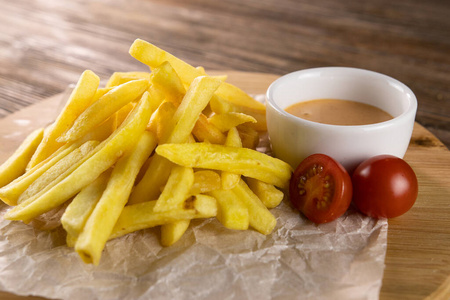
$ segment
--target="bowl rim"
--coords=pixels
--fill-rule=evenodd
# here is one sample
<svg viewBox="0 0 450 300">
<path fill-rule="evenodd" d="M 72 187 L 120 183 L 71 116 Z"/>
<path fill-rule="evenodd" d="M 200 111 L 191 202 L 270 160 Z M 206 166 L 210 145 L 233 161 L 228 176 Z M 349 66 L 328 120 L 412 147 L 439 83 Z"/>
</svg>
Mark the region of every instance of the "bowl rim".
<svg viewBox="0 0 450 300">
<path fill-rule="evenodd" d="M 294 71 L 281 76 L 271 83 L 266 92 L 266 103 L 284 117 L 294 122 L 304 123 L 306 125 L 328 128 L 332 127 L 347 130 L 361 129 L 368 130 L 387 127 L 395 124 L 404 119 L 409 119 L 413 114 L 412 118 L 414 119 L 417 111 L 417 99 L 414 93 L 407 85 L 396 79 L 381 73 L 365 69 L 350 67 L 319 67 L 317 68 L 311 68 Z M 335 76 L 336 72 L 341 72 L 344 74 L 358 74 L 375 77 L 388 82 L 392 85 L 400 87 L 402 91 L 408 95 L 409 105 L 407 109 L 401 114 L 386 121 L 376 123 L 361 125 L 338 125 L 321 123 L 300 118 L 287 112 L 278 105 L 273 98 L 273 94 L 278 85 L 285 81 L 288 78 L 307 74 L 319 76 L 318 73 L 323 74 L 323 72 L 333 72 Z"/>
</svg>

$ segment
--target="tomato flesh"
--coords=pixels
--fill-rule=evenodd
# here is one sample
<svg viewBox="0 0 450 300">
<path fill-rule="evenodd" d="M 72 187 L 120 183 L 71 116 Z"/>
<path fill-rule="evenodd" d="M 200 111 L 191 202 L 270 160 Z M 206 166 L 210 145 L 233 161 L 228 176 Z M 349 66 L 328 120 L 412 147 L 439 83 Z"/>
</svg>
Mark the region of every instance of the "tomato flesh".
<svg viewBox="0 0 450 300">
<path fill-rule="evenodd" d="M 345 213 L 349 206 L 352 198 L 352 188 L 351 179 L 345 168 L 329 156 L 322 154 L 313 154 L 301 162 L 292 175 L 289 188 L 290 200 L 293 206 L 300 211 L 310 220 L 319 224 L 333 221 Z"/>
<path fill-rule="evenodd" d="M 361 163 L 355 170 L 352 176 L 353 188 L 353 201 L 359 210 L 366 215 L 377 218 L 392 218 L 397 217 L 407 212 L 415 203 L 418 193 L 418 183 L 417 178 L 412 168 L 403 159 L 390 155 L 379 155 L 371 158 Z"/>
</svg>

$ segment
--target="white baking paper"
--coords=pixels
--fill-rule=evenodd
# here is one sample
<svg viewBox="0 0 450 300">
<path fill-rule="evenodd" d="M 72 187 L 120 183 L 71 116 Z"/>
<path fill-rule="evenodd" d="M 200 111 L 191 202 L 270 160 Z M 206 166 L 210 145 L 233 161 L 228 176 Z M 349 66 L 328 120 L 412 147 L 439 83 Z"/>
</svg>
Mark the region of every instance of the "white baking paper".
<svg viewBox="0 0 450 300">
<path fill-rule="evenodd" d="M 65 233 L 60 227 L 51 231 L 43 231 L 26 224 L 0 219 L 0 290 L 22 295 L 35 295 L 55 299 L 85 300 L 90 299 L 312 299 L 378 299 L 382 280 L 387 241 L 387 221 L 365 217 L 352 208 L 342 217 L 331 223 L 315 225 L 292 209 L 286 199 L 281 205 L 270 211 L 277 217 L 277 225 L 272 234 L 265 236 L 252 230 L 236 231 L 224 228 L 216 219 L 194 220 L 180 241 L 170 247 L 161 247 L 158 228 L 143 230 L 108 242 L 105 249 L 99 266 L 85 265 L 73 250 L 65 245 Z M 52 121 L 56 115 L 61 100 L 56 97 L 30 107 L 0 120 L 0 162 L 4 162 L 29 132 Z M 264 140 L 259 149 L 267 152 L 268 140 Z M 0 203 L 0 216 L 9 208 Z"/>
</svg>

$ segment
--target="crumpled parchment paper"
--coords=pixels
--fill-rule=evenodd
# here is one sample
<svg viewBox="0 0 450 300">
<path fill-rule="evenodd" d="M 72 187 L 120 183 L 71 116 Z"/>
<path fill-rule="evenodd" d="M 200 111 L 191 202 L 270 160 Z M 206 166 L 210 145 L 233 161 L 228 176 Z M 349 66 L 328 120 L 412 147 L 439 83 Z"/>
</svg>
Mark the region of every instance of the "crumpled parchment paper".
<svg viewBox="0 0 450 300">
<path fill-rule="evenodd" d="M 252 230 L 236 231 L 224 228 L 216 219 L 193 220 L 189 229 L 175 245 L 168 247 L 160 246 L 159 228 L 143 230 L 108 242 L 101 259 L 100 265 L 96 267 L 84 264 L 73 249 L 66 247 L 64 230 L 42 231 L 24 223 L 4 220 L 2 216 L 9 207 L 0 203 L 0 290 L 22 295 L 35 295 L 55 299 L 257 299 L 378 299 L 382 281 L 387 241 L 387 221 L 365 217 L 352 208 L 343 216 L 334 222 L 318 225 L 312 223 L 291 208 L 286 198 L 281 205 L 271 211 L 277 219 L 277 225 L 272 234 L 265 236 Z M 52 121 L 56 115 L 61 101 L 57 96 L 0 120 L 0 163 L 6 160 L 29 132 Z M 263 141 L 261 150 L 266 151 L 267 142 Z"/>
</svg>

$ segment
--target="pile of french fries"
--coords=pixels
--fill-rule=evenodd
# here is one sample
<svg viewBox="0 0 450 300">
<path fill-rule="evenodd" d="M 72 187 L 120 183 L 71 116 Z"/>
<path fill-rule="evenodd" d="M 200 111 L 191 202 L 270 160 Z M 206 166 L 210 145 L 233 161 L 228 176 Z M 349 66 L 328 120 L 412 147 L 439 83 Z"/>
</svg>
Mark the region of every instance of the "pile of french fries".
<svg viewBox="0 0 450 300">
<path fill-rule="evenodd" d="M 0 168 L 0 200 L 12 207 L 5 213 L 4 218 L 28 223 L 56 211 L 61 212 L 59 219 L 67 234 L 67 245 L 74 248 L 84 262 L 98 265 L 103 250 L 107 241 L 141 229 L 161 226 L 161 245 L 169 246 L 179 240 L 193 219 L 216 217 L 225 227 L 236 230 L 253 229 L 265 235 L 271 233 L 277 222 L 269 210 L 281 203 L 292 172 L 287 163 L 257 151 L 260 133 L 266 130 L 265 106 L 235 86 L 226 82 L 226 76 L 208 76 L 202 67 L 194 67 L 163 50 L 138 38 L 131 46 L 129 51 L 132 56 L 150 68 L 149 72 L 116 72 L 109 79 L 105 87 L 100 87 L 100 78 L 89 69 L 83 73 L 60 114 L 52 124 L 30 134 L 15 152 Z"/>
</svg>

